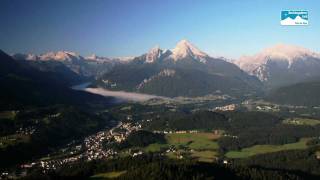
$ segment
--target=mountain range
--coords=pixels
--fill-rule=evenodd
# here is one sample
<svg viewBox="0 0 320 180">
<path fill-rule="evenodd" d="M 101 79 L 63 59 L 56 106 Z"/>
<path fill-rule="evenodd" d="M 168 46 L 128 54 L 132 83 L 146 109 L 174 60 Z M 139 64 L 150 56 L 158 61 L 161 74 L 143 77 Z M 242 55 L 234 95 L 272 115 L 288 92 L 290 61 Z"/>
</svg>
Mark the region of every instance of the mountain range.
<svg viewBox="0 0 320 180">
<path fill-rule="evenodd" d="M 12 57 L 17 60 L 25 60 L 29 62 L 43 62 L 37 64 L 41 70 L 41 64 L 53 64 L 53 61 L 55 64 L 59 63 L 64 65 L 72 71 L 83 77 L 96 77 L 103 74 L 111 69 L 115 65 L 121 63 L 125 63 L 131 60 L 131 57 L 117 58 L 110 58 L 97 56 L 94 54 L 87 57 L 83 57 L 74 52 L 64 51 L 60 51 L 56 52 L 50 52 L 39 55 L 31 54 L 20 54 L 22 53 L 13 54 Z"/>
<path fill-rule="evenodd" d="M 177 43 L 176 47 L 171 50 L 163 50 L 158 47 L 152 48 L 149 52 L 135 58 L 128 63 L 115 66 L 112 70 L 106 73 L 97 80 L 94 85 L 110 89 L 119 90 L 133 91 L 172 97 L 181 96 L 201 96 L 211 94 L 222 93 L 235 95 L 256 93 L 260 90 L 261 84 L 257 78 L 249 75 L 233 64 L 219 58 L 214 58 L 203 52 L 186 40 L 183 40 Z"/>
<path fill-rule="evenodd" d="M 80 83 L 84 80 L 73 72 L 61 64 L 51 64 L 45 69 L 39 70 L 39 66 L 36 64 L 30 64 L 29 62 L 16 60 L 7 54 L 0 50 L 0 81 L 1 85 L 0 94 L 0 110 L 5 109 L 13 109 L 29 107 L 33 107 L 58 104 L 80 105 L 85 106 L 90 103 L 94 102 L 101 103 L 108 103 L 108 101 L 100 96 L 78 91 L 72 90 L 69 87 L 75 83 Z M 40 67 L 45 67 L 49 64 L 44 64 Z"/>
<path fill-rule="evenodd" d="M 101 57 L 94 55 L 83 57 L 74 52 L 62 51 L 45 53 L 40 55 L 30 54 L 13 54 L 12 57 L 16 62 L 23 62 L 34 68 L 42 72 L 54 74 L 63 77 L 60 81 L 68 82 L 70 84 L 75 84 L 86 81 L 93 81 L 92 86 L 101 87 L 112 90 L 121 90 L 146 93 L 170 97 L 183 96 L 201 96 L 211 94 L 226 94 L 238 96 L 258 94 L 283 87 L 305 82 L 317 82 L 320 76 L 320 54 L 299 46 L 280 44 L 267 48 L 256 54 L 251 56 L 243 56 L 234 61 L 221 57 L 212 57 L 199 49 L 187 40 L 182 40 L 172 49 L 162 49 L 158 46 L 151 49 L 146 53 L 136 57 L 116 58 Z"/>
</svg>

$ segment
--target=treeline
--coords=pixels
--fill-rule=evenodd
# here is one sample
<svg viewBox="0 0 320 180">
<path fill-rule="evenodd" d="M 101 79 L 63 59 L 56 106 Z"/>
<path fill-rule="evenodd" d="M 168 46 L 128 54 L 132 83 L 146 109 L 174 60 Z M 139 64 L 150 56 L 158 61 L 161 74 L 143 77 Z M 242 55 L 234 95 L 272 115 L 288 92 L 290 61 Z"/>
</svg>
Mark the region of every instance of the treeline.
<svg viewBox="0 0 320 180">
<path fill-rule="evenodd" d="M 140 130 L 141 131 L 136 131 L 130 134 L 127 139 L 123 142 L 123 146 L 128 147 L 144 147 L 150 144 L 155 143 L 159 143 L 161 144 L 166 143 L 166 140 L 163 134 L 156 134 L 148 131 Z"/>
<path fill-rule="evenodd" d="M 196 113 L 180 112 L 175 113 L 173 112 L 169 112 L 160 116 L 149 123 L 145 123 L 146 127 L 144 128 L 151 130 L 190 130 L 199 129 L 203 130 L 222 129 L 228 129 L 229 125 L 228 120 L 226 116 L 222 114 L 208 111 L 201 111 Z"/>
<path fill-rule="evenodd" d="M 172 179 L 176 180 L 195 179 L 267 179 L 308 179 L 316 177 L 305 174 L 297 174 L 293 172 L 279 170 L 275 170 L 251 167 L 233 166 L 226 166 L 218 164 L 206 163 L 201 163 L 193 161 L 168 159 L 162 156 L 151 154 L 146 154 L 135 158 L 129 157 L 104 161 L 104 160 L 88 162 L 82 162 L 71 165 L 67 165 L 44 175 L 39 169 L 33 169 L 25 179 L 32 179 L 36 178 L 49 179 L 85 179 L 100 173 L 125 171 L 125 173 L 114 179 Z"/>
<path fill-rule="evenodd" d="M 234 160 L 234 163 L 240 166 L 259 167 L 268 168 L 266 169 L 284 170 L 294 172 L 298 174 L 308 173 L 313 175 L 320 176 L 320 160 L 317 159 L 316 152 L 320 150 L 320 145 L 303 150 L 297 150 L 283 151 L 272 153 L 258 155 L 243 159 L 238 159 Z"/>
<path fill-rule="evenodd" d="M 256 118 L 249 120 L 250 113 L 248 114 L 244 114 L 239 117 L 240 119 L 248 117 L 245 121 L 238 121 L 245 123 L 238 126 L 236 126 L 232 122 L 232 127 L 227 131 L 231 134 L 236 137 L 229 136 L 220 138 L 218 141 L 220 146 L 220 150 L 224 152 L 231 150 L 239 150 L 243 148 L 255 145 L 262 144 L 267 144 L 280 145 L 290 143 L 294 143 L 298 141 L 304 137 L 316 137 L 320 136 L 320 125 L 314 126 L 303 125 L 299 126 L 284 124 L 281 121 L 281 119 L 273 119 L 277 117 L 272 117 L 272 115 L 264 115 L 260 113 L 256 113 Z"/>
<path fill-rule="evenodd" d="M 320 102 L 319 92 L 320 90 L 320 82 L 318 78 L 317 80 L 309 82 L 298 83 L 293 85 L 282 87 L 279 88 L 271 92 L 266 98 L 266 100 L 282 104 L 298 105 L 309 106 L 319 106 Z"/>
<path fill-rule="evenodd" d="M 297 126 L 282 123 L 283 119 L 273 114 L 262 112 L 248 112 L 240 111 L 219 113 L 207 111 L 198 111 L 193 113 L 185 112 L 167 113 L 154 119 L 150 122 L 144 123 L 146 129 L 151 130 L 195 130 L 193 129 L 211 131 L 214 129 L 220 129 L 225 130 L 227 136 L 222 137 L 218 140 L 221 152 L 225 152 L 231 150 L 238 150 L 247 147 L 260 144 L 273 144 L 278 145 L 297 142 L 300 138 L 320 136 L 320 125 L 314 126 L 303 125 Z"/>
</svg>

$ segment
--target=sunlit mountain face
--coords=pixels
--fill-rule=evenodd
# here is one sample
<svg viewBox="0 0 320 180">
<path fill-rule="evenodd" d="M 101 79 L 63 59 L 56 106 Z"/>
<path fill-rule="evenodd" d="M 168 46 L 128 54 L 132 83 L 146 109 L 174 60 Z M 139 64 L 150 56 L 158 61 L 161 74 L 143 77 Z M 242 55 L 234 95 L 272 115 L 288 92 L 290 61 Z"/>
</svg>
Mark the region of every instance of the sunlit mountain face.
<svg viewBox="0 0 320 180">
<path fill-rule="evenodd" d="M 218 93 L 232 94 L 237 96 L 247 94 L 259 92 L 261 84 L 258 79 L 245 73 L 233 64 L 218 58 L 213 58 L 200 50 L 185 39 L 177 43 L 176 47 L 171 50 L 163 50 L 158 47 L 152 49 L 147 53 L 133 59 L 130 63 L 117 66 L 113 69 L 102 76 L 96 83 L 97 86 L 121 90 L 140 92 L 170 97 L 185 96 L 201 96 Z"/>
<path fill-rule="evenodd" d="M 268 48 L 257 54 L 253 56 L 244 56 L 234 62 L 237 65 L 242 69 L 252 75 L 256 76 L 263 82 L 269 86 L 276 87 L 293 84 L 299 82 L 318 77 L 320 76 L 319 67 L 320 69 L 320 57 L 319 53 L 313 52 L 305 48 L 297 46 L 291 45 L 279 44 L 269 48 Z"/>
<path fill-rule="evenodd" d="M 27 63 L 35 64 L 39 66 L 43 69 L 43 65 L 48 66 L 53 66 L 49 64 L 62 64 L 75 73 L 79 74 L 81 76 L 89 78 L 92 77 L 97 77 L 102 74 L 109 71 L 113 66 L 117 64 L 126 63 L 132 59 L 132 57 L 126 57 L 112 58 L 97 56 L 93 54 L 87 57 L 83 57 L 78 54 L 74 52 L 62 51 L 52 52 L 44 53 L 39 55 L 31 54 L 26 54 L 16 53 L 11 56 L 17 60 L 25 60 L 29 62 Z"/>
</svg>

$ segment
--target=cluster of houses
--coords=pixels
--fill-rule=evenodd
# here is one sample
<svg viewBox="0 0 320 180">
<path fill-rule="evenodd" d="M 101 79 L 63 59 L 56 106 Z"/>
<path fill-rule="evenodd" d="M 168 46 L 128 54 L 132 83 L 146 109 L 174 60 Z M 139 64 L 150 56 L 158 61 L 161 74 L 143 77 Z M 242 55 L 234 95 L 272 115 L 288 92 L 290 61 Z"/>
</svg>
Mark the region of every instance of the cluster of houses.
<svg viewBox="0 0 320 180">
<path fill-rule="evenodd" d="M 22 128 L 22 127 L 17 130 L 16 133 L 16 134 L 27 135 L 32 135 L 36 130 L 37 129 L 33 126 L 28 126 L 30 127 Z"/>
<path fill-rule="evenodd" d="M 60 116 L 61 114 L 62 113 L 58 113 L 54 114 L 50 114 L 48 117 L 49 118 L 56 118 Z"/>
<path fill-rule="evenodd" d="M 83 143 L 80 145 L 74 146 L 71 148 L 66 148 L 61 151 L 68 154 L 68 156 L 58 159 L 41 160 L 37 162 L 33 162 L 28 164 L 22 164 L 20 167 L 25 170 L 34 166 L 38 166 L 41 167 L 44 173 L 62 166 L 62 165 L 81 160 L 85 161 L 89 161 L 93 160 L 98 159 L 108 158 L 116 156 L 118 152 L 110 148 L 111 149 L 107 148 L 103 145 L 106 143 L 114 143 L 114 142 L 118 143 L 124 141 L 130 133 L 134 131 L 139 130 L 139 126 L 133 125 L 130 123 L 122 123 L 120 122 L 117 126 L 109 130 L 105 131 L 101 131 L 84 139 Z M 135 156 L 140 155 L 139 152 L 133 155 Z"/>
<path fill-rule="evenodd" d="M 301 125 L 304 123 L 296 119 L 291 119 L 289 120 L 285 120 L 285 123 L 297 125 Z"/>
<path fill-rule="evenodd" d="M 8 179 L 9 177 L 9 173 L 5 171 L 6 172 L 1 172 L 0 177 L 0 179 Z"/>
<path fill-rule="evenodd" d="M 320 151 L 317 151 L 316 154 L 316 159 L 320 160 Z"/>
<path fill-rule="evenodd" d="M 272 111 L 280 111 L 280 110 L 278 106 L 270 106 L 266 105 L 262 106 L 263 105 L 258 105 L 257 107 L 256 105 L 256 109 L 259 111 L 271 112 Z"/>
<path fill-rule="evenodd" d="M 107 86 L 112 87 L 110 88 L 114 88 L 118 85 L 116 83 L 109 80 L 104 80 L 103 78 L 102 82 Z"/>
<path fill-rule="evenodd" d="M 131 132 L 136 131 L 142 128 L 140 124 L 136 125 L 132 125 L 131 123 L 124 123 L 120 122 L 118 126 L 114 128 L 109 131 L 109 136 L 110 136 L 118 143 L 123 142 L 128 136 Z"/>
<path fill-rule="evenodd" d="M 131 132 L 136 131 L 140 129 L 139 126 L 133 125 L 130 123 L 124 123 L 120 122 L 117 126 L 113 128 L 108 131 L 103 131 L 99 132 L 94 135 L 87 137 L 84 141 L 84 147 L 85 151 L 84 155 L 88 161 L 96 159 L 99 159 L 111 157 L 117 155 L 117 152 L 112 149 L 107 149 L 104 144 L 107 143 L 111 143 L 115 142 L 118 143 L 122 142 L 128 137 Z"/>
<path fill-rule="evenodd" d="M 20 167 L 22 170 L 22 171 L 26 172 L 26 170 L 36 166 L 39 167 L 41 167 L 43 173 L 49 172 L 50 170 L 54 170 L 63 165 L 69 163 L 73 162 L 78 161 L 78 160 L 83 158 L 83 156 L 81 153 L 80 155 L 69 157 L 64 158 L 60 159 L 48 160 L 42 160 L 37 162 L 33 162 L 20 165 Z"/>
<path fill-rule="evenodd" d="M 178 134 L 193 133 L 197 133 L 200 131 L 196 130 L 183 130 L 175 131 L 171 130 L 169 131 L 153 131 L 153 133 L 162 134 Z"/>
<path fill-rule="evenodd" d="M 99 132 L 94 135 L 90 136 L 86 138 L 85 139 L 83 144 L 85 151 L 83 154 L 85 158 L 89 161 L 96 159 L 99 159 L 115 155 L 117 153 L 110 149 L 106 150 L 103 145 L 104 142 L 106 141 L 110 141 L 112 140 L 112 136 L 109 136 L 109 133 L 104 131 L 101 132 Z"/>
<path fill-rule="evenodd" d="M 62 165 L 68 163 L 77 161 L 80 158 L 78 157 L 70 157 L 68 158 L 60 159 L 56 160 L 46 161 L 40 161 L 39 165 L 42 169 L 42 170 L 44 173 L 49 171 L 53 169 L 53 170 Z"/>
<path fill-rule="evenodd" d="M 239 137 L 237 136 L 236 136 L 228 134 L 223 134 L 223 136 L 228 137 L 230 137 L 236 139 Z"/>
<path fill-rule="evenodd" d="M 236 108 L 236 104 L 229 104 L 229 105 L 217 107 L 214 108 L 213 111 L 234 111 Z"/>
</svg>

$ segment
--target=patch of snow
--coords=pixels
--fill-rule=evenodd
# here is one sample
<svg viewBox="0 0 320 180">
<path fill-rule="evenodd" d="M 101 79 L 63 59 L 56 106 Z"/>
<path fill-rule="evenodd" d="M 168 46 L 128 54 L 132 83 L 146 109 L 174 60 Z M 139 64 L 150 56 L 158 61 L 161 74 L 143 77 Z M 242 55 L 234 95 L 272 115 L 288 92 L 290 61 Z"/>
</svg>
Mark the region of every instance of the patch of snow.
<svg viewBox="0 0 320 180">
<path fill-rule="evenodd" d="M 172 50 L 172 55 L 169 56 L 176 61 L 183 58 L 188 57 L 192 57 L 197 59 L 201 61 L 201 62 L 205 62 L 205 58 L 209 56 L 208 55 L 200 50 L 189 42 L 190 41 L 185 40 L 181 40 L 181 41 L 177 43 L 176 47 Z"/>
<path fill-rule="evenodd" d="M 258 77 L 262 81 L 267 81 L 270 74 L 269 70 L 275 66 L 287 69 L 291 69 L 293 64 L 298 64 L 298 61 L 300 65 L 308 63 L 312 63 L 316 60 L 320 61 L 320 54 L 311 51 L 305 48 L 297 46 L 292 45 L 280 44 L 275 45 L 275 46 L 265 49 L 261 52 L 253 56 L 243 56 L 234 62 L 237 65 L 243 70 L 250 74 Z"/>
<path fill-rule="evenodd" d="M 116 60 L 122 62 L 128 62 L 132 61 L 135 57 L 129 56 L 125 57 L 116 57 L 111 59 Z"/>
<path fill-rule="evenodd" d="M 165 69 L 159 72 L 159 73 L 155 75 L 150 77 L 151 78 L 145 79 L 137 86 L 137 89 L 140 89 L 148 83 L 157 78 L 162 77 L 173 77 L 175 75 L 176 71 L 171 69 Z"/>
<path fill-rule="evenodd" d="M 86 57 L 85 59 L 91 61 L 104 62 L 108 62 L 112 61 L 110 58 L 98 56 L 94 54 L 91 55 Z"/>
<path fill-rule="evenodd" d="M 163 51 L 161 50 L 159 46 L 157 46 L 153 48 L 146 54 L 146 63 L 152 63 L 156 61 L 158 59 L 159 59 L 162 54 Z"/>
<path fill-rule="evenodd" d="M 74 52 L 64 51 L 59 51 L 57 52 L 50 52 L 40 55 L 39 58 L 41 60 L 45 60 L 45 61 L 49 60 L 64 61 L 69 61 L 74 59 L 78 59 L 78 60 L 82 58 L 81 56 Z"/>
<path fill-rule="evenodd" d="M 268 48 L 257 54 L 253 56 L 243 56 L 239 59 L 234 62 L 237 65 L 242 69 L 249 72 L 252 71 L 257 68 L 261 65 L 266 64 L 270 61 L 278 61 L 276 62 L 284 61 L 288 63 L 288 68 L 290 68 L 292 64 L 296 61 L 301 61 L 306 60 L 311 57 L 316 58 L 320 58 L 320 55 L 305 48 L 297 46 L 291 45 L 279 44 L 272 47 Z"/>
<path fill-rule="evenodd" d="M 27 54 L 26 59 L 27 60 L 37 60 L 38 58 L 39 57 L 34 54 Z"/>
</svg>

